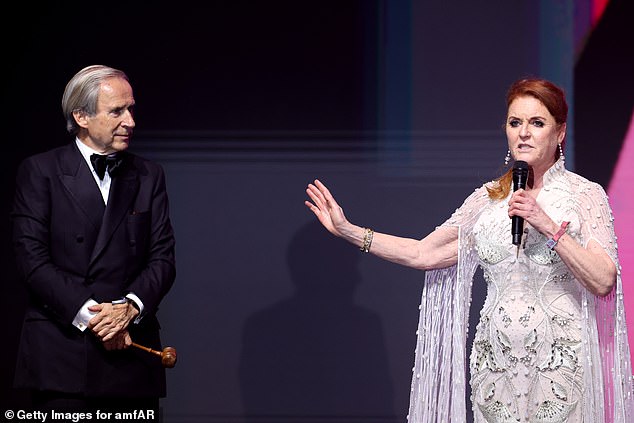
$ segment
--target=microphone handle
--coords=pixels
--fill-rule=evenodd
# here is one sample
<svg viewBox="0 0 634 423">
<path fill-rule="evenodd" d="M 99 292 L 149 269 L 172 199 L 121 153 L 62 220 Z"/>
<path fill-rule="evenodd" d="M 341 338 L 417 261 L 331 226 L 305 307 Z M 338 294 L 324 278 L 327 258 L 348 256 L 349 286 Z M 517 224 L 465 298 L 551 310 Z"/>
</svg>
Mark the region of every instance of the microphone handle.
<svg viewBox="0 0 634 423">
<path fill-rule="evenodd" d="M 528 176 L 528 166 L 526 162 L 519 161 L 515 163 L 513 171 L 513 190 L 514 192 L 520 189 L 525 189 Z M 524 218 L 517 216 L 512 216 L 512 244 L 518 246 L 518 255 L 519 253 L 519 247 L 521 243 L 521 239 L 523 234 L 523 230 Z"/>
<path fill-rule="evenodd" d="M 523 228 L 524 218 L 517 216 L 512 216 L 512 241 L 513 245 L 519 246 L 521 244 L 521 240 L 523 232 Z M 525 182 L 520 179 L 514 187 L 514 191 L 525 188 Z"/>
<path fill-rule="evenodd" d="M 523 230 L 523 218 L 517 216 L 513 216 L 512 219 L 512 241 L 513 245 L 517 245 L 518 247 L 521 243 L 521 241 Z"/>
</svg>

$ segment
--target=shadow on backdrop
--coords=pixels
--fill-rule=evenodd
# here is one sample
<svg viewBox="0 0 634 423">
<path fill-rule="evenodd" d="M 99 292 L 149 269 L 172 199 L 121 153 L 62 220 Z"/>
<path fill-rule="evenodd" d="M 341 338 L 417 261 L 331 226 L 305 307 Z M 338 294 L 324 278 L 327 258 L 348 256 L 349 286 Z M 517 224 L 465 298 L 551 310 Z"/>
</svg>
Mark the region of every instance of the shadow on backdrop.
<svg viewBox="0 0 634 423">
<path fill-rule="evenodd" d="M 302 227 L 293 237 L 287 251 L 288 264 L 295 291 L 292 296 L 255 313 L 248 318 L 244 326 L 240 370 L 240 381 L 246 422 L 272 422 L 275 417 L 300 422 L 302 418 L 350 416 L 377 419 L 393 417 L 393 390 L 381 321 L 375 312 L 354 303 L 354 292 L 361 281 L 358 264 L 361 253 L 351 245 L 329 234 L 316 221 Z"/>
</svg>

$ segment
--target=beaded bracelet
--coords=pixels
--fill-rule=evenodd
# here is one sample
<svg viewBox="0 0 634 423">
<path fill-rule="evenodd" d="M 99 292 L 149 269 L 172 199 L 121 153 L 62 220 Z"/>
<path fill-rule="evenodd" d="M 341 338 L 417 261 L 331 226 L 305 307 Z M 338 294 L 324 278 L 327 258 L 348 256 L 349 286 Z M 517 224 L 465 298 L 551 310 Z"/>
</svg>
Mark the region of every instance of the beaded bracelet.
<svg viewBox="0 0 634 423">
<path fill-rule="evenodd" d="M 373 230 L 369 228 L 365 228 L 364 231 L 363 243 L 361 247 L 360 248 L 361 251 L 367 253 L 370 251 L 371 243 L 372 245 L 373 235 L 374 231 Z"/>
</svg>

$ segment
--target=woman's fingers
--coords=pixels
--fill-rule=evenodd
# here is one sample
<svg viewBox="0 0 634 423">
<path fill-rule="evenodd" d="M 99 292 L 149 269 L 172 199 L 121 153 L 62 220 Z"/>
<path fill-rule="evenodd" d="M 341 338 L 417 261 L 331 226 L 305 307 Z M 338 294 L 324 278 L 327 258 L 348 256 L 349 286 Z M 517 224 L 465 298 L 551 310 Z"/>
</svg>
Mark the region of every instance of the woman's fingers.
<svg viewBox="0 0 634 423">
<path fill-rule="evenodd" d="M 312 201 L 311 205 L 311 210 L 318 211 L 325 210 L 325 201 L 313 185 L 313 187 L 308 186 L 310 187 L 306 190 L 307 194 Z"/>
<path fill-rule="evenodd" d="M 325 185 L 318 180 L 315 181 L 319 189 L 319 191 L 322 196 L 324 204 L 332 210 L 336 210 L 340 209 L 338 204 L 334 197 Z"/>
<path fill-rule="evenodd" d="M 508 204 L 509 206 L 508 213 L 510 217 L 519 215 L 524 213 L 530 211 L 533 207 L 534 200 L 522 190 L 517 190 L 519 191 L 514 192 L 510 199 Z"/>
<path fill-rule="evenodd" d="M 306 192 L 317 207 L 321 210 L 325 211 L 327 208 L 330 209 L 337 207 L 337 204 L 327 188 L 319 180 L 315 180 L 315 184 L 309 184 Z"/>
</svg>

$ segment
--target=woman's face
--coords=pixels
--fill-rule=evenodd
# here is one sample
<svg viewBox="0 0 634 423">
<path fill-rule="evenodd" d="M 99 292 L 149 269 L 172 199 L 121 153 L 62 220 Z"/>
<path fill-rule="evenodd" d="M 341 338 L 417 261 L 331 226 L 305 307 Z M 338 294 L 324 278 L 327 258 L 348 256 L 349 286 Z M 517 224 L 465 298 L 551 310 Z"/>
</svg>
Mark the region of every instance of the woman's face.
<svg viewBox="0 0 634 423">
<path fill-rule="evenodd" d="M 512 101 L 508 109 L 506 125 L 506 132 L 509 148 L 514 159 L 526 161 L 533 168 L 533 172 L 544 173 L 555 161 L 555 156 L 559 143 L 563 141 L 565 134 L 566 124 L 558 125 L 546 107 L 537 99 L 531 96 L 521 96 Z"/>
</svg>

